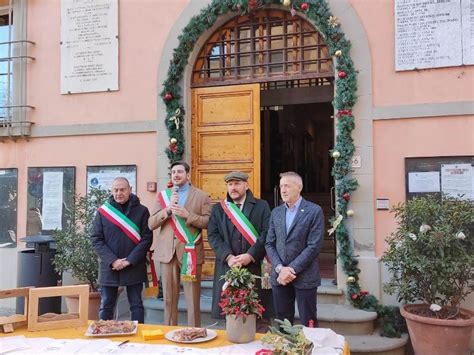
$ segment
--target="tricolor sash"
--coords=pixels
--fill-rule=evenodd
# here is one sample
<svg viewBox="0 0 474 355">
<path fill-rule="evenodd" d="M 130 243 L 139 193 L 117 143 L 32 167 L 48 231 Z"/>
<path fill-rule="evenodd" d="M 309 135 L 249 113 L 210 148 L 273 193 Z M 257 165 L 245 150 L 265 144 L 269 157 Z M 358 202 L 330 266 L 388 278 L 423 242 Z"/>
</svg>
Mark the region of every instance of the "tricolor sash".
<svg viewBox="0 0 474 355">
<path fill-rule="evenodd" d="M 147 279 L 145 283 L 145 288 L 144 293 L 146 297 L 151 297 L 157 294 L 159 290 L 158 289 L 158 279 L 153 258 L 153 251 L 148 251 L 146 256 L 147 274 Z"/>
<path fill-rule="evenodd" d="M 226 214 L 230 219 L 234 225 L 239 231 L 251 246 L 255 244 L 259 236 L 259 234 L 253 225 L 236 204 L 225 199 L 221 201 L 221 205 L 223 209 Z M 269 280 L 270 275 L 269 270 L 271 271 L 271 265 L 266 255 L 262 264 L 262 288 L 266 289 L 270 289 L 271 287 Z"/>
<path fill-rule="evenodd" d="M 119 227 L 134 244 L 138 244 L 141 241 L 140 230 L 137 225 L 124 214 L 108 202 L 105 202 L 98 210 L 99 213 L 112 223 Z"/>
<path fill-rule="evenodd" d="M 201 230 L 199 229 L 193 234 L 191 233 L 182 217 L 172 214 L 169 220 L 176 236 L 181 242 L 185 244 L 183 258 L 182 256 L 181 276 L 184 281 L 196 281 L 197 277 L 197 259 L 194 247 L 202 242 Z M 170 189 L 167 189 L 160 192 L 158 197 L 163 210 L 164 209 L 171 205 L 170 204 L 171 195 L 172 193 Z"/>
</svg>

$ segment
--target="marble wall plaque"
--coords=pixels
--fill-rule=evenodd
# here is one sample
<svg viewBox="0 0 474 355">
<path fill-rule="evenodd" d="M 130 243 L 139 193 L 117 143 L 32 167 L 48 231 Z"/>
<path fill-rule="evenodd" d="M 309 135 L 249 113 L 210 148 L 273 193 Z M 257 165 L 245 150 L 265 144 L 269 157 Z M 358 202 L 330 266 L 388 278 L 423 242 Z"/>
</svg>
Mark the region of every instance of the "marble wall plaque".
<svg viewBox="0 0 474 355">
<path fill-rule="evenodd" d="M 395 0 L 395 66 L 397 71 L 462 65 L 462 41 L 461 0 Z"/>
<path fill-rule="evenodd" d="M 463 64 L 470 65 L 474 64 L 474 0 L 461 0 L 462 26 L 462 35 L 463 57 Z"/>
<path fill-rule="evenodd" d="M 118 75 L 118 0 L 61 0 L 61 94 L 63 94 L 119 90 Z"/>
</svg>

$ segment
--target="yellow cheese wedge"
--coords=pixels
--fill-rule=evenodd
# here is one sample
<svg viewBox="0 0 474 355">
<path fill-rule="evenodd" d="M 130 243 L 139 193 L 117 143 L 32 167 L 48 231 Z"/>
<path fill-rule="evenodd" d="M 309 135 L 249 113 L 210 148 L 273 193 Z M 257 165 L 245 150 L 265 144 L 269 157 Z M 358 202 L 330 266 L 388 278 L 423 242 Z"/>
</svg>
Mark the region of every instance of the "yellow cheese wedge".
<svg viewBox="0 0 474 355">
<path fill-rule="evenodd" d="M 142 330 L 142 336 L 144 341 L 153 340 L 157 340 L 162 339 L 164 338 L 164 334 L 161 329 L 158 329 L 154 330 Z"/>
</svg>

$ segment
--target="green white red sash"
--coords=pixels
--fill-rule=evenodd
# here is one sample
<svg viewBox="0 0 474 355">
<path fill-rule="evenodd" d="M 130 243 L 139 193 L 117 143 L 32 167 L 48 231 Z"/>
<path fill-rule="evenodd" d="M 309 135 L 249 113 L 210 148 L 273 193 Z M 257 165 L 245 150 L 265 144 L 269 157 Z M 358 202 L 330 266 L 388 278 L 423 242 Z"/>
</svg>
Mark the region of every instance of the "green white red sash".
<svg viewBox="0 0 474 355">
<path fill-rule="evenodd" d="M 201 230 L 198 229 L 194 234 L 191 233 L 182 217 L 172 214 L 169 220 L 176 236 L 181 242 L 185 244 L 183 257 L 182 259 L 181 274 L 183 281 L 196 281 L 197 277 L 197 259 L 194 247 L 202 242 Z M 160 192 L 158 198 L 163 209 L 167 208 L 170 204 L 171 195 L 172 193 L 170 189 L 167 189 Z"/>
<path fill-rule="evenodd" d="M 105 202 L 98 210 L 98 212 L 111 222 L 120 228 L 134 244 L 138 244 L 141 239 L 140 231 L 137 225 L 125 215 L 111 204 L 109 202 Z"/>
<path fill-rule="evenodd" d="M 147 279 L 145 282 L 145 288 L 144 293 L 146 297 L 151 297 L 156 296 L 157 292 L 159 291 L 158 288 L 158 279 L 154 262 L 153 257 L 153 255 L 154 251 L 148 251 L 146 256 L 147 274 Z"/>
<path fill-rule="evenodd" d="M 226 214 L 230 219 L 234 225 L 251 246 L 255 244 L 255 243 L 259 237 L 259 234 L 253 225 L 249 220 L 235 204 L 225 199 L 221 201 L 221 205 L 223 209 Z M 267 289 L 271 288 L 269 281 L 269 276 L 268 269 L 269 261 L 266 255 L 262 265 L 262 288 Z"/>
</svg>

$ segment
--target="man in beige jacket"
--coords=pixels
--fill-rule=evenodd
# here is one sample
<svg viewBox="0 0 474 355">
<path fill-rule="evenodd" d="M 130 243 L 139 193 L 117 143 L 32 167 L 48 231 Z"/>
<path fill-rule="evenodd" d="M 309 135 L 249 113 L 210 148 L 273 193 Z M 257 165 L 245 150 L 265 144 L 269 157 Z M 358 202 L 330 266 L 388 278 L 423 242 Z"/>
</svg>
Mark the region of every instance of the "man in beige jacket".
<svg viewBox="0 0 474 355">
<path fill-rule="evenodd" d="M 164 315 L 164 325 L 177 325 L 178 317 L 178 303 L 180 287 L 180 280 L 182 279 L 188 315 L 188 326 L 199 327 L 201 322 L 200 311 L 201 275 L 204 258 L 204 251 L 201 230 L 207 228 L 208 223 L 211 212 L 211 200 L 206 193 L 192 186 L 189 181 L 190 177 L 190 168 L 188 164 L 182 161 L 176 161 L 171 166 L 171 177 L 174 187 L 161 191 L 158 195 L 158 201 L 155 208 L 150 217 L 148 222 L 150 230 L 155 230 L 161 227 L 159 233 L 155 233 L 155 243 L 154 260 L 160 262 L 162 286 L 165 306 Z"/>
</svg>

